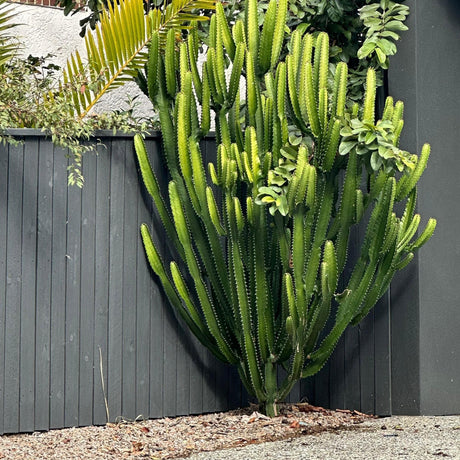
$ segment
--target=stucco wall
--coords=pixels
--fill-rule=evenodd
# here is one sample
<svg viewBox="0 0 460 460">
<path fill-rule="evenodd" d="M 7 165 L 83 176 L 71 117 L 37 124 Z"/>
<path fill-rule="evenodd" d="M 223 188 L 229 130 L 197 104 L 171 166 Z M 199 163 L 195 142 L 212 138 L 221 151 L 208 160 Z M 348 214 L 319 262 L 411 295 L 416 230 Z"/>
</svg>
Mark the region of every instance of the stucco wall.
<svg viewBox="0 0 460 460">
<path fill-rule="evenodd" d="M 44 56 L 50 54 L 54 55 L 51 61 L 63 67 L 68 57 L 77 49 L 83 55 L 85 50 L 84 39 L 79 36 L 80 29 L 79 22 L 87 13 L 81 12 L 71 16 L 64 16 L 62 10 L 57 8 L 16 4 L 11 4 L 17 14 L 16 22 L 20 25 L 14 30 L 17 36 L 24 46 L 21 52 L 25 55 Z M 138 95 L 140 104 L 136 113 L 141 116 L 147 116 L 151 113 L 149 100 L 141 93 L 135 83 L 128 83 L 122 88 L 113 91 L 105 95 L 97 107 L 98 112 L 114 110 L 127 107 L 126 102 L 128 98 Z"/>
</svg>

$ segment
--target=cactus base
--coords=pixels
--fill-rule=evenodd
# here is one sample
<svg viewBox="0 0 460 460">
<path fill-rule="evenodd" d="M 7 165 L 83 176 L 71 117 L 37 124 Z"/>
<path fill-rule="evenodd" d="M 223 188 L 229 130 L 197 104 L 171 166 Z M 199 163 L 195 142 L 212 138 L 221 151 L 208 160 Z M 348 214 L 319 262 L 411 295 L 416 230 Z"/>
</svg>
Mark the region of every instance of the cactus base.
<svg viewBox="0 0 460 460">
<path fill-rule="evenodd" d="M 268 401 L 259 405 L 259 411 L 263 414 L 271 418 L 274 417 L 278 416 L 278 406 L 276 402 L 268 402 Z"/>
</svg>

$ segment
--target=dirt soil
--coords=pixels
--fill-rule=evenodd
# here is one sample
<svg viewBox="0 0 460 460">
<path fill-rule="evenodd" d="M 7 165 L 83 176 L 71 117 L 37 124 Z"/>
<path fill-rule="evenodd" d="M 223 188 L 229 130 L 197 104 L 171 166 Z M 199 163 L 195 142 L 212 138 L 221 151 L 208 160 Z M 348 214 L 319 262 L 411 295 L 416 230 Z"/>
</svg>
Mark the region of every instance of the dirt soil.
<svg viewBox="0 0 460 460">
<path fill-rule="evenodd" d="M 220 413 L 132 422 L 124 422 L 102 426 L 91 426 L 25 434 L 0 436 L 0 459 L 122 459 L 169 459 L 188 456 L 194 453 L 247 445 L 270 441 L 290 439 L 307 434 L 351 428 L 372 417 L 356 411 L 339 410 L 333 411 L 303 403 L 301 404 L 286 404 L 280 407 L 280 416 L 270 419 L 257 412 L 255 407 Z"/>
</svg>

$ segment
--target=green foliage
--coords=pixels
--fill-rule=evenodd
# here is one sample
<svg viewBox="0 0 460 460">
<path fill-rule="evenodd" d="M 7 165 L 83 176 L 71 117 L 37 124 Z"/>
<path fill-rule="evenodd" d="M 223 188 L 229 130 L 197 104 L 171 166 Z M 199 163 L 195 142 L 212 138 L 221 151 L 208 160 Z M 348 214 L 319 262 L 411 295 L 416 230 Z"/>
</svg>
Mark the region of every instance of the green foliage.
<svg viewBox="0 0 460 460">
<path fill-rule="evenodd" d="M 396 148 L 402 127 L 402 105 L 388 99 L 382 121 L 374 121 L 376 73 L 368 70 L 363 104 L 350 105 L 349 70 L 345 62 L 330 66 L 334 58 L 327 33 L 308 34 L 301 28 L 292 32 L 285 59 L 280 44 L 285 32 L 287 2 L 272 0 L 259 38 L 253 37 L 260 24 L 256 0 L 248 0 L 245 17 L 229 25 L 219 5 L 210 23 L 209 47 L 200 73 L 196 68 L 198 42 L 195 29 L 187 41 L 161 50 L 157 45 L 150 48 L 147 85 L 154 105 L 159 109 L 165 161 L 170 180 L 167 192 L 160 188 L 141 137 L 136 137 L 135 146 L 144 182 L 152 197 L 166 232 L 177 250 L 176 260 L 164 261 L 145 224 L 141 230 L 149 262 L 159 278 L 170 301 L 200 341 L 220 359 L 236 366 L 244 386 L 270 417 L 276 414 L 276 403 L 282 401 L 300 378 L 310 376 L 321 370 L 347 326 L 361 320 L 384 293 L 397 270 L 403 268 L 434 231 L 435 221 L 431 218 L 421 236 L 413 241 L 421 218 L 415 212 L 416 184 L 426 166 L 430 147 L 424 146 L 421 156 L 409 156 Z M 363 218 L 367 229 L 356 264 L 345 271 L 350 231 Z M 198 142 L 209 132 L 211 112 L 216 122 L 217 159 L 206 164 Z M 286 369 L 285 377 L 277 383 L 277 367 Z M 401 201 L 404 212 L 399 217 L 394 207 Z M 154 31 L 152 43 L 158 40 Z"/>
<path fill-rule="evenodd" d="M 91 14 L 80 20 L 81 31 L 80 36 L 84 37 L 88 26 L 93 30 L 95 29 L 105 8 L 106 10 L 109 4 L 104 0 L 88 0 L 85 2 L 77 2 L 73 0 L 56 0 L 55 5 L 62 7 L 65 15 L 74 14 L 83 10 L 89 10 Z"/>
<path fill-rule="evenodd" d="M 363 44 L 357 53 L 359 59 L 369 58 L 372 57 L 376 66 L 380 66 L 385 69 L 388 68 L 388 56 L 394 55 L 397 51 L 395 43 L 399 38 L 399 32 L 409 29 L 403 24 L 409 12 L 409 7 L 387 0 L 382 0 L 378 3 L 373 3 L 362 7 L 359 11 L 360 17 L 366 29 L 366 38 Z"/>
<path fill-rule="evenodd" d="M 332 66 L 342 61 L 348 63 L 350 76 L 348 82 L 350 89 L 348 100 L 350 104 L 355 101 L 361 101 L 364 91 L 364 85 L 368 68 L 372 67 L 379 71 L 388 67 L 388 57 L 396 52 L 396 43 L 401 32 L 408 29 L 404 24 L 409 11 L 408 7 L 402 4 L 404 0 L 381 0 L 377 2 L 370 0 L 290 0 L 288 6 L 284 37 L 277 36 L 284 44 L 282 58 L 288 53 L 289 34 L 297 28 L 303 32 L 307 31 L 315 35 L 322 31 L 328 33 L 332 45 L 330 53 Z M 109 3 L 105 0 L 99 1 L 89 0 L 86 5 L 91 14 L 81 21 L 83 36 L 88 25 L 95 29 Z M 246 0 L 224 2 L 223 10 L 228 22 L 232 24 L 239 19 L 243 19 Z M 273 17 L 273 11 L 269 10 L 270 0 L 259 0 L 256 6 L 258 15 L 256 21 L 259 28 Z M 199 28 L 199 39 L 207 43 L 209 35 L 209 24 L 203 21 Z M 144 9 L 147 14 L 152 9 L 163 7 L 169 3 L 162 0 L 144 3 Z M 65 13 L 69 14 L 76 5 L 74 0 L 59 0 L 58 4 L 65 8 Z M 382 73 L 378 71 L 377 82 L 380 86 L 382 80 Z M 252 33 L 252 37 L 259 36 Z"/>
<path fill-rule="evenodd" d="M 307 31 L 315 35 L 321 32 L 327 32 L 333 45 L 331 49 L 332 63 L 344 62 L 348 64 L 351 77 L 349 81 L 350 88 L 349 99 L 353 101 L 360 101 L 364 92 L 364 84 L 368 67 L 372 67 L 378 70 L 388 68 L 388 56 L 395 54 L 396 50 L 395 42 L 399 39 L 400 32 L 407 30 L 404 22 L 409 12 L 409 8 L 401 3 L 405 0 L 382 0 L 375 2 L 368 0 L 297 0 L 289 2 L 286 26 L 286 36 L 296 28 L 303 32 Z M 231 22 L 242 17 L 246 0 L 241 0 L 236 2 L 227 2 L 225 10 L 227 16 Z M 269 0 L 258 1 L 259 25 L 264 23 L 268 12 Z M 378 75 L 378 81 L 381 82 L 382 76 Z"/>
<path fill-rule="evenodd" d="M 3 141 L 16 142 L 7 132 L 8 128 L 38 128 L 49 134 L 55 144 L 68 150 L 71 161 L 69 168 L 69 184 L 82 186 L 81 162 L 83 154 L 95 150 L 95 144 L 88 141 L 96 130 L 106 129 L 140 133 L 155 126 L 155 117 L 147 122 L 133 117 L 134 103 L 127 110 L 97 115 L 90 113 L 103 94 L 138 76 L 138 70 L 148 62 L 145 47 L 150 41 L 153 29 L 158 32 L 159 41 L 158 46 L 163 48 L 168 30 L 173 32 L 171 44 L 175 44 L 175 31 L 190 27 L 189 23 L 208 19 L 194 11 L 194 8 L 213 9 L 215 2 L 210 0 L 174 0 L 162 9 L 153 9 L 148 16 L 144 16 L 143 2 L 139 0 L 125 0 L 114 6 L 111 2 L 101 13 L 101 23 L 95 34 L 86 36 L 87 63 L 83 63 L 78 50 L 69 58 L 61 80 L 56 66 L 46 64 L 46 59 L 29 57 L 25 60 L 14 57 L 17 46 L 8 33 L 14 26 L 10 11 L 0 4 L 0 136 Z"/>
<path fill-rule="evenodd" d="M 361 118 L 357 117 L 351 118 L 350 113 L 342 120 L 343 128 L 339 131 L 342 138 L 339 148 L 339 155 L 346 155 L 353 152 L 360 156 L 363 156 L 363 160 L 367 167 L 377 172 L 382 166 L 387 173 L 392 173 L 395 169 L 402 173 L 406 168 L 413 170 L 417 162 L 416 157 L 398 147 L 400 135 L 404 124 L 402 119 L 403 111 L 403 104 L 400 100 L 394 107 L 393 100 L 390 96 L 386 104 L 382 120 L 377 121 L 375 125 L 372 118 L 366 119 L 364 112 Z M 374 114 L 374 108 L 372 105 L 370 113 Z M 375 83 L 374 88 L 369 90 L 375 92 Z M 373 70 L 368 71 L 371 74 Z"/>
<path fill-rule="evenodd" d="M 393 55 L 396 51 L 395 41 L 399 39 L 400 32 L 408 29 L 404 24 L 408 11 L 408 6 L 401 5 L 402 1 L 393 1 L 383 0 L 376 3 L 369 0 L 296 0 L 290 2 L 286 26 L 286 40 L 289 36 L 289 33 L 297 28 L 302 31 L 307 31 L 315 35 L 321 32 L 327 32 L 330 38 L 331 47 L 330 54 L 333 67 L 341 62 L 347 62 L 349 75 L 348 84 L 350 89 L 348 95 L 348 103 L 361 102 L 364 94 L 364 86 L 366 79 L 367 69 L 371 67 L 377 70 L 377 83 L 379 87 L 384 79 L 381 70 L 388 68 L 388 56 Z M 228 16 L 233 19 L 242 15 L 245 0 L 238 2 L 230 2 L 226 8 Z M 258 1 L 259 17 L 259 23 L 262 24 L 269 4 L 268 0 Z M 290 45 L 286 41 L 286 49 Z"/>
<path fill-rule="evenodd" d="M 69 174 L 69 183 L 73 185 L 82 186 L 81 161 L 84 153 L 95 151 L 95 143 L 89 141 L 96 130 L 106 129 L 137 133 L 146 131 L 150 124 L 133 117 L 132 109 L 88 117 L 84 120 L 75 118 L 72 114 L 73 102 L 67 95 L 83 85 L 82 81 L 74 81 L 72 87 L 70 83 L 63 87 L 59 87 L 60 68 L 48 62 L 50 56 L 39 58 L 30 56 L 26 59 L 12 58 L 0 67 L 0 140 L 4 142 L 18 142 L 14 137 L 8 135 L 8 129 L 15 128 L 35 128 L 40 129 L 49 135 L 55 144 L 67 150 L 70 159 Z M 62 89 L 66 90 L 63 96 Z"/>
</svg>

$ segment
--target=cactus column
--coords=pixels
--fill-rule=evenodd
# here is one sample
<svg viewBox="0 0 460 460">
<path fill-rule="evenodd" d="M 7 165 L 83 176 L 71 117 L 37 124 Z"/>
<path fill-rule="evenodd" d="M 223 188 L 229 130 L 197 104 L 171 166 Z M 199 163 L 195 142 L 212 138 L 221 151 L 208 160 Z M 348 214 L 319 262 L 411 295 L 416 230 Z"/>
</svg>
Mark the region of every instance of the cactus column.
<svg viewBox="0 0 460 460">
<path fill-rule="evenodd" d="M 435 220 L 430 220 L 418 239 L 415 235 L 421 219 L 415 212 L 417 182 L 426 166 L 430 147 L 424 146 L 420 159 L 398 148 L 402 124 L 402 104 L 388 99 L 382 120 L 374 121 L 375 73 L 369 70 L 364 106 L 347 107 L 347 65 L 339 64 L 330 75 L 329 38 L 325 33 L 314 36 L 293 31 L 289 55 L 284 61 L 280 60 L 288 0 L 271 1 L 262 28 L 259 32 L 256 0 L 247 1 L 246 21 L 237 21 L 230 29 L 220 3 L 211 19 L 209 45 L 201 72 L 197 68 L 198 42 L 193 30 L 186 41 L 178 43 L 173 31 L 168 32 L 164 55 L 159 50 L 159 36 L 153 35 L 148 66 L 148 94 L 159 109 L 163 136 L 165 162 L 171 179 L 166 196 L 162 196 L 141 137 L 136 138 L 135 145 L 145 185 L 151 195 L 167 233 L 177 250 L 176 260 L 164 261 L 144 224 L 141 230 L 148 258 L 169 299 L 199 340 L 222 360 L 236 366 L 244 386 L 266 414 L 275 416 L 277 403 L 283 400 L 300 378 L 311 376 L 322 368 L 348 324 L 359 322 L 385 292 L 394 274 L 410 262 L 414 253 L 434 232 Z M 348 279 L 344 273 L 350 229 L 366 215 L 370 216 L 360 256 Z M 218 148 L 216 161 L 205 164 L 198 141 L 209 132 L 211 115 L 215 118 Z M 395 202 L 405 202 L 405 210 L 399 218 L 394 211 Z M 277 370 L 280 365 L 287 371 L 285 379 L 277 382 Z M 339 282 L 346 288 L 338 293 Z M 245 94 L 240 90 L 245 79 Z"/>
</svg>

